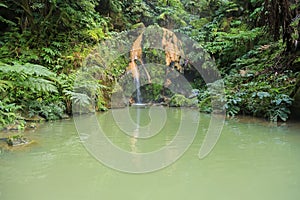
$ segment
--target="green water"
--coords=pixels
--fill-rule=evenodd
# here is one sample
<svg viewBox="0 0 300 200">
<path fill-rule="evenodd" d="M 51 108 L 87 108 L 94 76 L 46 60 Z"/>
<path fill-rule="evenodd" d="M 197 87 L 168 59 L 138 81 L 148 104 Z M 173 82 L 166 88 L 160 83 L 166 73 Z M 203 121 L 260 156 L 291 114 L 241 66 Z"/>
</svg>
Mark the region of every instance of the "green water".
<svg viewBox="0 0 300 200">
<path fill-rule="evenodd" d="M 81 140 L 73 120 L 58 121 L 44 124 L 35 130 L 25 132 L 26 137 L 36 140 L 35 144 L 22 148 L 7 149 L 2 147 L 0 155 L 0 200 L 7 200 L 107 200 L 117 200 L 121 199 L 130 200 L 161 200 L 165 199 L 180 200 L 184 199 L 193 200 L 283 200 L 295 200 L 300 198 L 300 123 L 291 123 L 275 125 L 261 120 L 250 118 L 242 118 L 225 121 L 222 134 L 212 152 L 201 161 L 198 157 L 199 150 L 207 132 L 210 119 L 210 115 L 200 114 L 197 134 L 191 145 L 179 160 L 167 167 L 154 172 L 137 174 L 125 173 L 109 168 L 94 157 Z M 151 152 L 161 148 L 170 143 L 173 139 L 181 121 L 182 110 L 174 109 L 165 109 L 166 121 L 159 122 L 149 116 L 146 108 L 137 117 L 135 109 L 130 109 L 129 113 L 133 121 L 139 120 L 141 128 L 152 122 L 164 125 L 156 135 L 151 135 L 147 138 L 137 138 L 123 133 L 119 126 L 122 121 L 115 122 L 111 111 L 97 115 L 100 124 L 107 137 L 112 143 L 125 151 L 138 153 Z M 8 133 L 0 133 L 1 138 Z M 171 152 L 176 152 L 176 144 Z M 197 117 L 197 111 L 190 111 L 194 113 Z M 188 138 L 181 136 L 181 140 Z M 158 128 L 149 126 L 149 129 Z"/>
</svg>

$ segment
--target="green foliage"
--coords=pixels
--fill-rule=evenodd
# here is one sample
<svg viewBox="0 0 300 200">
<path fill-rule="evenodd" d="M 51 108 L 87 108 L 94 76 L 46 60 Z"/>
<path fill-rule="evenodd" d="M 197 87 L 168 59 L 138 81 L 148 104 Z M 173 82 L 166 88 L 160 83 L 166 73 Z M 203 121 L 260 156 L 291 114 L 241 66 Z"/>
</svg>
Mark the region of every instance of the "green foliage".
<svg viewBox="0 0 300 200">
<path fill-rule="evenodd" d="M 26 117 L 29 116 L 39 115 L 49 120 L 61 118 L 63 113 L 67 111 L 70 115 L 72 106 L 70 96 L 65 91 L 73 91 L 74 78 L 71 74 L 80 67 L 84 56 L 88 53 L 89 47 L 107 36 L 107 25 L 108 19 L 99 15 L 94 8 L 98 5 L 98 0 L 62 1 L 53 1 L 49 0 L 41 1 L 21 1 L 5 0 L 0 4 L 1 10 L 1 16 L 0 21 L 5 23 L 4 31 L 0 33 L 0 83 L 1 99 L 5 105 L 15 105 L 19 109 L 9 112 L 16 115 L 19 112 Z M 12 120 L 4 119 L 5 123 L 13 123 Z M 60 74 L 58 78 L 56 74 Z"/>
<path fill-rule="evenodd" d="M 25 135 L 18 135 L 20 134 L 17 135 L 9 136 L 6 141 L 9 146 L 15 146 L 27 144 L 31 141 L 25 137 L 23 136 Z"/>
<path fill-rule="evenodd" d="M 243 55 L 253 48 L 253 47 L 258 40 L 256 40 L 264 35 L 262 28 L 257 28 L 251 29 L 246 26 L 239 18 L 235 19 L 231 17 L 227 17 L 223 14 L 219 14 L 213 21 L 206 23 L 205 18 L 201 18 L 197 21 L 193 21 L 193 25 L 195 26 L 192 31 L 187 30 L 183 30 L 183 32 L 188 34 L 194 39 L 202 44 L 204 49 L 213 55 L 216 59 L 216 63 L 218 66 L 222 66 L 222 68 L 228 68 L 229 70 L 230 65 L 234 60 Z"/>
<path fill-rule="evenodd" d="M 234 116 L 238 114 L 239 114 L 240 110 L 241 110 L 239 104 L 242 100 L 243 99 L 238 96 L 240 95 L 235 96 L 229 95 L 227 95 L 225 107 L 226 111 L 228 116 Z"/>
<path fill-rule="evenodd" d="M 97 74 L 101 74 L 101 70 L 97 67 L 87 67 L 83 68 L 74 75 L 72 80 L 73 84 L 69 85 L 65 84 L 69 82 L 64 82 L 63 89 L 63 93 L 66 97 L 72 101 L 73 111 L 81 113 L 93 112 L 96 110 L 105 110 L 105 104 L 104 100 L 103 91 L 107 87 L 100 83 L 102 82 L 96 78 Z"/>
<path fill-rule="evenodd" d="M 69 1 L 54 1 L 48 0 L 42 1 L 21 1 L 5 0 L 4 3 L 7 7 L 4 11 L 5 16 L 14 16 L 6 20 L 12 20 L 15 25 L 8 24 L 5 32 L 0 35 L 0 50 L 1 51 L 0 60 L 6 63 L 12 63 L 15 59 L 22 63 L 34 63 L 42 65 L 56 72 L 66 72 L 80 66 L 82 55 L 86 50 L 88 44 L 94 44 L 108 36 L 107 31 L 107 19 L 99 15 L 95 10 L 95 6 L 97 5 L 97 1 L 91 0 Z"/>
<path fill-rule="evenodd" d="M 1 120 L 2 125 L 13 123 L 17 118 L 19 112 L 25 113 L 29 113 L 29 115 L 38 114 L 42 114 L 47 119 L 51 119 L 56 118 L 44 112 L 53 112 L 53 106 L 49 105 L 46 106 L 46 99 L 51 99 L 51 96 L 57 94 L 58 92 L 56 85 L 56 74 L 44 67 L 39 65 L 28 63 L 24 64 L 14 63 L 13 65 L 9 65 L 4 63 L 0 63 L 0 85 L 2 104 L 1 108 L 3 116 L 7 116 Z M 42 105 L 37 105 L 37 98 L 40 101 L 45 100 Z M 64 111 L 64 109 L 61 109 L 59 114 L 56 112 L 57 115 L 61 115 Z"/>
<path fill-rule="evenodd" d="M 200 96 L 199 94 L 198 99 L 199 102 L 198 106 L 201 112 L 210 113 L 212 112 L 211 97 L 209 90 L 205 89 L 201 89 L 200 92 Z"/>
<path fill-rule="evenodd" d="M 242 87 L 238 89 L 243 90 L 241 91 L 233 93 L 227 93 L 227 99 L 225 107 L 228 115 L 230 116 L 234 116 L 238 114 L 246 114 L 255 116 L 260 117 L 264 117 L 269 119 L 272 121 L 278 121 L 278 119 L 285 121 L 287 120 L 290 113 L 290 109 L 289 109 L 292 104 L 292 98 L 285 94 L 279 94 L 271 89 L 270 92 L 261 91 L 261 86 L 259 85 L 251 84 L 252 89 L 248 88 L 246 89 Z M 252 91 L 259 91 L 259 92 L 254 92 Z"/>
<path fill-rule="evenodd" d="M 214 59 L 220 72 L 224 77 L 226 92 L 226 102 L 225 107 L 229 116 L 245 114 L 268 118 L 273 121 L 281 120 L 286 121 L 289 115 L 292 100 L 289 96 L 295 88 L 294 80 L 299 68 L 292 67 L 299 65 L 299 57 L 295 51 L 288 54 L 283 54 L 286 46 L 291 47 L 291 40 L 299 40 L 299 18 L 291 15 L 299 12 L 299 8 L 292 2 L 280 5 L 283 9 L 278 12 L 267 7 L 263 0 L 240 1 L 234 0 L 227 1 L 221 0 L 155 0 L 151 1 L 139 0 L 73 0 L 69 1 L 53 0 L 5 0 L 0 3 L 0 20 L 0 127 L 11 124 L 21 119 L 19 115 L 32 116 L 39 115 L 49 120 L 61 118 L 64 111 L 71 115 L 73 106 L 80 111 L 105 110 L 113 90 L 115 82 L 126 73 L 126 68 L 128 64 L 128 56 L 124 55 L 107 62 L 111 66 L 102 66 L 103 62 L 98 60 L 98 51 L 92 53 L 91 63 L 97 63 L 97 67 L 93 65 L 78 71 L 83 65 L 83 61 L 95 44 L 99 43 L 120 31 L 136 27 L 148 26 L 155 24 L 175 30 L 189 36 L 200 44 Z M 198 98 L 200 110 L 204 112 L 212 112 L 211 101 L 217 96 L 211 88 L 207 87 L 200 75 L 197 75 L 190 65 L 184 72 L 193 87 L 201 90 Z M 160 84 L 150 84 L 141 88 L 144 101 L 158 101 L 163 97 L 169 97 L 173 95 L 170 91 L 165 90 Z M 160 50 L 146 48 L 149 44 L 145 41 L 145 49 L 143 57 L 145 63 L 165 64 L 164 53 Z M 172 96 L 171 104 L 175 106 L 190 105 L 194 103 L 182 96 Z M 190 60 L 204 58 L 203 50 L 190 52 L 187 56 Z M 151 74 L 153 82 L 165 71 L 156 71 Z M 276 19 L 269 16 L 281 13 L 283 17 L 276 24 Z M 271 42 L 272 37 L 264 30 L 271 30 L 276 41 Z M 210 62 L 205 68 L 212 67 Z"/>
<path fill-rule="evenodd" d="M 294 79 L 296 73 L 286 69 L 291 69 L 291 63 L 297 64 L 296 57 L 283 55 L 284 47 L 283 41 L 280 40 L 275 43 L 271 43 L 272 39 L 269 35 L 265 33 L 265 27 L 261 25 L 261 18 L 264 7 L 263 0 L 255 0 L 250 2 L 240 1 L 220 1 L 183 1 L 186 9 L 190 10 L 190 26 L 180 28 L 179 31 L 190 36 L 195 40 L 201 43 L 204 49 L 210 53 L 215 60 L 218 68 L 224 77 L 226 93 L 226 102 L 225 106 L 228 116 L 234 116 L 240 114 L 244 114 L 267 118 L 273 121 L 281 120 L 286 121 L 289 115 L 292 100 L 289 96 L 292 92 L 295 85 Z M 198 97 L 200 110 L 206 112 L 211 112 L 211 102 L 212 98 L 210 90 L 205 90 L 205 83 L 194 85 L 202 91 Z M 290 27 L 296 30 L 299 24 L 296 18 Z M 192 57 L 197 57 L 196 53 Z M 297 34 L 294 39 L 298 37 Z"/>
<path fill-rule="evenodd" d="M 172 96 L 170 100 L 169 105 L 172 107 L 187 107 L 196 106 L 198 102 L 196 98 L 190 99 L 187 98 L 183 95 L 179 94 L 176 94 Z"/>
<path fill-rule="evenodd" d="M 298 10 L 291 7 L 299 7 L 298 2 L 285 1 L 279 0 L 273 0 L 272 2 L 268 1 L 265 1 L 263 6 L 263 10 L 261 14 L 262 18 L 262 23 L 266 28 L 275 41 L 279 40 L 281 37 L 286 46 L 286 51 L 292 51 L 293 49 L 294 42 L 293 40 L 293 36 L 297 30 L 298 29 L 292 26 L 295 26 L 290 24 L 293 23 L 293 17 L 297 18 L 296 14 L 298 14 Z M 297 33 L 298 37 L 300 36 Z M 294 9 L 294 11 L 291 10 Z"/>
<path fill-rule="evenodd" d="M 68 75 L 62 73 L 58 76 L 59 88 L 60 94 L 62 94 L 62 96 L 61 98 L 64 103 L 64 104 L 66 107 L 66 112 L 69 114 L 73 113 L 72 112 L 72 99 L 70 98 L 72 94 L 69 94 L 68 91 L 73 91 L 74 84 L 76 77 L 76 73 L 71 73 Z"/>
<path fill-rule="evenodd" d="M 70 96 L 70 98 L 72 101 L 74 106 L 75 106 L 79 107 L 79 111 L 80 113 L 82 109 L 83 110 L 86 106 L 87 107 L 92 104 L 91 99 L 87 94 L 81 93 L 79 92 L 65 91 L 65 95 L 68 96 Z"/>
<path fill-rule="evenodd" d="M 146 87 L 143 87 L 141 91 L 142 95 L 143 93 L 142 97 L 144 102 L 159 101 L 161 97 L 161 94 L 164 89 L 162 85 L 158 84 L 148 84 L 150 85 L 146 85 Z M 166 92 L 165 90 L 165 94 L 166 96 Z M 148 96 L 148 97 L 146 96 L 147 94 Z"/>
<path fill-rule="evenodd" d="M 62 118 L 65 111 L 65 105 L 60 101 L 51 101 L 51 99 L 45 99 L 43 102 L 41 98 L 34 101 L 29 102 L 27 103 L 28 111 L 28 116 L 31 117 L 38 116 L 36 115 L 43 117 L 48 120 L 55 120 L 60 119 Z"/>
<path fill-rule="evenodd" d="M 19 117 L 17 111 L 21 109 L 21 107 L 16 105 L 12 103 L 13 104 L 5 104 L 4 102 L 0 101 L 0 130 L 6 126 L 7 125 L 14 123 Z"/>
<path fill-rule="evenodd" d="M 4 63 L 0 63 L 0 78 L 3 84 L 3 86 L 0 90 L 5 91 L 1 95 L 2 98 L 9 98 L 10 100 L 17 101 L 24 98 L 24 92 L 27 91 L 31 93 L 41 93 L 41 94 L 45 93 L 49 94 L 50 93 L 57 93 L 57 89 L 54 82 L 55 80 L 55 74 L 46 68 L 42 66 L 28 63 L 24 64 L 24 65 L 17 63 L 10 65 Z"/>
<path fill-rule="evenodd" d="M 171 28 L 175 28 L 186 25 L 185 19 L 187 14 L 180 0 L 172 0 L 166 1 L 162 0 L 157 2 L 158 6 L 158 10 L 159 14 L 157 18 L 157 20 L 158 24 L 164 27 Z"/>
<path fill-rule="evenodd" d="M 119 1 L 115 0 L 111 1 L 107 1 L 103 0 L 102 2 L 106 2 L 106 6 L 103 6 L 108 10 L 106 11 L 100 10 L 101 13 L 110 15 L 113 26 L 116 30 L 123 30 L 129 28 L 133 25 L 141 22 L 148 26 L 149 25 L 158 24 L 163 27 L 171 28 L 172 29 L 180 27 L 185 26 L 188 19 L 188 14 L 184 8 L 184 6 L 180 0 L 171 0 L 167 1 L 163 0 L 148 1 L 140 0 L 133 0 Z"/>
<path fill-rule="evenodd" d="M 295 83 L 295 78 L 297 74 L 289 70 L 282 70 L 280 66 L 276 66 L 273 60 L 277 60 L 283 48 L 281 44 L 272 44 L 258 47 L 250 51 L 243 56 L 239 58 L 232 64 L 234 67 L 230 72 L 228 76 L 224 79 L 226 87 L 227 99 L 226 107 L 228 115 L 233 116 L 240 114 L 245 114 L 268 118 L 272 121 L 277 121 L 279 120 L 286 121 L 290 113 L 290 108 L 292 104 L 292 98 L 289 96 L 293 90 Z"/>
</svg>

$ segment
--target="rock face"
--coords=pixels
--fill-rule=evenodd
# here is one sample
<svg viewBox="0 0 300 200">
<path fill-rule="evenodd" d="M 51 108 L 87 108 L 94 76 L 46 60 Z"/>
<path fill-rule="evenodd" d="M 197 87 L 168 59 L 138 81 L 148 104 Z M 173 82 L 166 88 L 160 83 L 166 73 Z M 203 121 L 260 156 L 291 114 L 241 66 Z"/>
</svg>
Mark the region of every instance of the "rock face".
<svg viewBox="0 0 300 200">
<path fill-rule="evenodd" d="M 297 82 L 295 90 L 297 92 L 295 92 L 293 97 L 294 101 L 292 107 L 292 117 L 300 119 L 300 74 L 297 78 Z"/>
<path fill-rule="evenodd" d="M 108 108 L 123 108 L 127 106 L 126 102 L 127 102 L 123 94 L 123 91 L 121 87 L 117 88 L 115 92 L 112 95 L 110 103 L 108 106 Z"/>
</svg>

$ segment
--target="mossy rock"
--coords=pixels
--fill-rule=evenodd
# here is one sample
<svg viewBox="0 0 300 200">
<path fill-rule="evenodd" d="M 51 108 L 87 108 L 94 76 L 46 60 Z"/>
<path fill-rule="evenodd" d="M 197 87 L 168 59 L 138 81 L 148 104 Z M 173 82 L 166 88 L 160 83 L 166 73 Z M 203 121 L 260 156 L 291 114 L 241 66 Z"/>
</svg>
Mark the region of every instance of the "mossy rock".
<svg viewBox="0 0 300 200">
<path fill-rule="evenodd" d="M 131 26 L 132 29 L 138 29 L 145 28 L 145 25 L 141 22 L 142 23 L 138 23 Z"/>
<path fill-rule="evenodd" d="M 169 106 L 172 107 L 193 107 L 197 106 L 198 102 L 197 98 L 193 98 L 191 99 L 187 98 L 183 95 L 179 94 L 174 94 L 176 95 L 173 95 L 170 101 Z"/>
<path fill-rule="evenodd" d="M 6 141 L 9 146 L 17 146 L 30 144 L 32 141 L 27 138 L 26 138 L 22 135 L 16 135 L 8 137 Z"/>
<path fill-rule="evenodd" d="M 24 149 L 22 148 L 34 143 L 36 142 L 34 141 L 24 137 L 23 135 L 12 135 L 14 136 L 3 137 L 5 138 L 0 138 L 0 147 L 1 153 L 5 153 L 3 152 L 7 151 L 21 150 Z"/>
<path fill-rule="evenodd" d="M 41 122 L 46 120 L 46 119 L 38 115 L 36 115 L 31 117 L 27 117 L 26 116 L 25 121 L 32 122 Z"/>
<path fill-rule="evenodd" d="M 110 108 L 123 108 L 127 106 L 129 102 L 126 102 L 126 100 L 123 94 L 123 92 L 122 88 L 117 88 L 117 89 L 112 95 L 112 97 L 109 105 L 107 106 Z"/>
<path fill-rule="evenodd" d="M 4 127 L 4 130 L 9 131 L 16 131 L 21 130 L 25 128 L 26 123 L 22 121 L 15 121 L 15 122 Z"/>
</svg>

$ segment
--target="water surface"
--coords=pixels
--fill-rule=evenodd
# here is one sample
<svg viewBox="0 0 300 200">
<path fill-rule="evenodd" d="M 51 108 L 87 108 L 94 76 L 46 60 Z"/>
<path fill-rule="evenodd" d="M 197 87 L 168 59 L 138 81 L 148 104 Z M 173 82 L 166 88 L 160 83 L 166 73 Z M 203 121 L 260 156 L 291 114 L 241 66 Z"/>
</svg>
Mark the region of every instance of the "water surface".
<svg viewBox="0 0 300 200">
<path fill-rule="evenodd" d="M 117 171 L 104 165 L 96 159 L 85 149 L 76 130 L 73 119 L 42 124 L 37 130 L 26 131 L 25 135 L 35 140 L 35 144 L 22 148 L 8 149 L 2 147 L 0 155 L 0 200 L 54 200 L 95 200 L 102 199 L 117 200 L 121 199 L 146 200 L 162 200 L 167 199 L 180 200 L 184 199 L 195 200 L 241 200 L 291 200 L 300 199 L 300 124 L 291 122 L 277 125 L 253 118 L 242 118 L 231 120 L 226 120 L 221 136 L 216 146 L 208 156 L 201 160 L 198 157 L 199 150 L 207 131 L 210 115 L 201 114 L 196 138 L 192 144 L 179 160 L 167 167 L 152 173 L 138 174 L 133 174 Z M 150 152 L 160 148 L 169 143 L 174 137 L 180 123 L 180 117 L 181 111 L 177 109 L 166 109 L 166 115 L 168 119 L 159 133 L 149 138 L 136 138 L 124 133 L 115 122 L 111 111 L 104 113 L 97 114 L 98 119 L 101 126 L 112 143 L 129 152 Z M 147 125 L 151 121 L 146 108 L 137 116 L 135 110 L 131 109 L 130 113 L 133 121 L 140 120 L 141 127 Z M 8 133 L 0 133 L 2 138 Z"/>
</svg>

